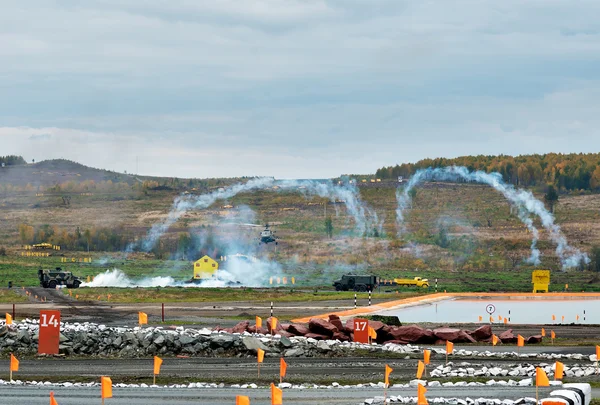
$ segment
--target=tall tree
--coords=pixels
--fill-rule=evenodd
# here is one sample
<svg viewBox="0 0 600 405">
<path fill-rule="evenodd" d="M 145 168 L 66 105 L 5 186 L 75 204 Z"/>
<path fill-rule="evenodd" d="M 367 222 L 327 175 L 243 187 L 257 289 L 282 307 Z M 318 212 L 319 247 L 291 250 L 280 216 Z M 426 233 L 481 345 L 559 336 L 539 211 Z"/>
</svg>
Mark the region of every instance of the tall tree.
<svg viewBox="0 0 600 405">
<path fill-rule="evenodd" d="M 548 204 L 549 208 L 552 213 L 554 213 L 554 209 L 555 205 L 558 201 L 559 197 L 557 192 L 554 186 L 553 185 L 549 185 L 547 189 L 547 191 L 544 197 L 545 200 Z"/>
<path fill-rule="evenodd" d="M 593 271 L 600 272 L 600 246 L 595 246 L 592 248 L 591 255 L 591 268 Z"/>
<path fill-rule="evenodd" d="M 326 233 L 329 238 L 332 238 L 333 232 L 333 224 L 331 216 L 327 216 L 325 220 L 325 231 Z"/>
</svg>

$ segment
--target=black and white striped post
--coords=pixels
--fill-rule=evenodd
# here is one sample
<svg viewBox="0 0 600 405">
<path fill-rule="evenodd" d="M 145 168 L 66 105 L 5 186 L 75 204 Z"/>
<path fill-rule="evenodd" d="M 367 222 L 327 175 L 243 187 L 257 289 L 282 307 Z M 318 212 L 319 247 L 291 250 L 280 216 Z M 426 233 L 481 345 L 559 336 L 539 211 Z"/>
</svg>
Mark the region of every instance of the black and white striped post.
<svg viewBox="0 0 600 405">
<path fill-rule="evenodd" d="M 370 289 L 369 292 L 369 299 L 368 297 L 369 301 L 368 305 L 371 306 L 371 293 L 372 293 Z"/>
<path fill-rule="evenodd" d="M 586 312 L 584 308 L 583 313 L 583 321 L 587 320 L 586 319 Z"/>
<path fill-rule="evenodd" d="M 508 310 L 508 315 L 509 315 L 508 319 L 509 323 L 511 320 L 511 316 L 510 316 L 511 314 L 511 310 Z"/>
<path fill-rule="evenodd" d="M 271 302 L 270 305 L 270 316 L 273 317 L 273 302 Z"/>
<path fill-rule="evenodd" d="M 356 310 L 357 306 L 357 295 L 355 292 L 354 299 L 354 307 Z"/>
<path fill-rule="evenodd" d="M 435 282 L 435 291 L 437 294 L 438 290 L 438 280 L 436 277 Z"/>
</svg>

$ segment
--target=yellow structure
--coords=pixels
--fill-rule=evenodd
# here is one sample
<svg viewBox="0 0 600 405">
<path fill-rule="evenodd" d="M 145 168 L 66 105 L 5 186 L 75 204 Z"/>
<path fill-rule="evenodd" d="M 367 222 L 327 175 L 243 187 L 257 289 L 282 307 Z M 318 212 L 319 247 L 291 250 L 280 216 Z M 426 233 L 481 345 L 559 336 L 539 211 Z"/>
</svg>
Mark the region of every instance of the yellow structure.
<svg viewBox="0 0 600 405">
<path fill-rule="evenodd" d="M 193 279 L 204 279 L 214 277 L 217 271 L 219 266 L 217 262 L 208 256 L 206 255 L 194 263 L 194 270 Z"/>
<path fill-rule="evenodd" d="M 73 258 L 61 257 L 61 262 L 64 263 L 69 263 L 67 262 L 76 263 L 90 263 L 92 262 L 92 258 L 91 257 L 77 258 L 71 257 Z"/>
<path fill-rule="evenodd" d="M 533 293 L 540 292 L 548 292 L 548 288 L 550 283 L 550 270 L 536 270 L 532 272 Z"/>
</svg>

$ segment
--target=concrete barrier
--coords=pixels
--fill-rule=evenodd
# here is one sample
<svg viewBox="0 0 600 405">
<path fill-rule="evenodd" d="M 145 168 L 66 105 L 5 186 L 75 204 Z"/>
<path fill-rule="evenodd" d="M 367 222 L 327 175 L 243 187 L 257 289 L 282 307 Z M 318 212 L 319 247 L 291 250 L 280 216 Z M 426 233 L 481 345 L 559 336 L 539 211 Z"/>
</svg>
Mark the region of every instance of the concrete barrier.
<svg viewBox="0 0 600 405">
<path fill-rule="evenodd" d="M 570 383 L 568 384 L 564 384 L 560 390 L 555 390 L 551 392 L 549 397 L 545 398 L 540 401 L 542 405 L 554 405 L 558 404 L 573 405 L 589 405 L 591 398 L 591 388 L 590 384 L 584 383 Z"/>
</svg>

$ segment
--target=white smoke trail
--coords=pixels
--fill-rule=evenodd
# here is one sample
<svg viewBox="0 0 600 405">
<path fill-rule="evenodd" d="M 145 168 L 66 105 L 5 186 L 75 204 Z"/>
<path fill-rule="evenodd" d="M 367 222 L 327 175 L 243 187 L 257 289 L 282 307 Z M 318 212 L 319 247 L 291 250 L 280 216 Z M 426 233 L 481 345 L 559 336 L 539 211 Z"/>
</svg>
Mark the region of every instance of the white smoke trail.
<svg viewBox="0 0 600 405">
<path fill-rule="evenodd" d="M 354 218 L 356 231 L 362 235 L 372 227 L 377 227 L 381 234 L 382 224 L 374 210 L 367 208 L 360 198 L 358 190 L 355 186 L 346 186 L 335 185 L 330 181 L 321 182 L 306 180 L 297 181 L 291 180 L 276 181 L 271 178 L 257 178 L 244 183 L 240 183 L 206 194 L 198 196 L 190 195 L 184 195 L 176 198 L 167 216 L 164 220 L 153 225 L 143 240 L 138 243 L 130 244 L 125 251 L 132 252 L 138 244 L 142 251 L 149 252 L 156 244 L 162 235 L 187 211 L 207 208 L 219 200 L 231 198 L 240 193 L 259 190 L 272 190 L 276 184 L 276 191 L 298 191 L 305 195 L 317 196 L 331 199 L 329 201 L 344 200 L 348 213 Z"/>
<path fill-rule="evenodd" d="M 460 179 L 489 185 L 499 192 L 508 200 L 517 207 L 519 219 L 525 224 L 533 236 L 531 248 L 531 255 L 527 260 L 532 263 L 539 264 L 540 251 L 536 246 L 539 235 L 538 231 L 534 225 L 530 215 L 534 215 L 540 218 L 543 227 L 549 231 L 551 239 L 556 245 L 556 253 L 561 262 L 563 269 L 577 266 L 582 263 L 588 264 L 590 261 L 586 254 L 569 245 L 559 226 L 555 224 L 553 215 L 547 210 L 542 202 L 534 197 L 530 191 L 519 189 L 510 184 L 506 184 L 499 173 L 486 173 L 481 171 L 471 172 L 465 167 L 452 166 L 443 168 L 430 168 L 417 171 L 412 177 L 403 190 L 397 190 L 397 210 L 396 208 L 398 232 L 401 233 L 405 231 L 404 220 L 404 212 L 411 200 L 410 191 L 416 186 L 428 180 L 455 180 Z"/>
</svg>

